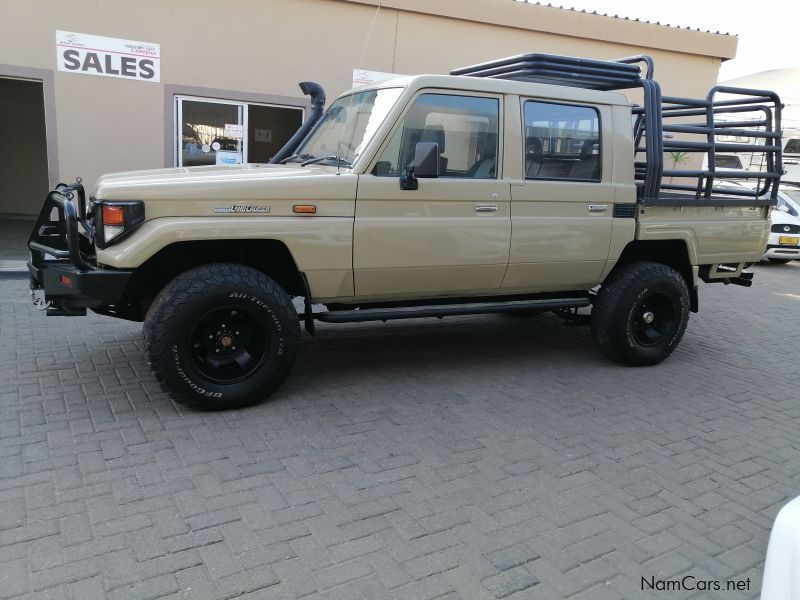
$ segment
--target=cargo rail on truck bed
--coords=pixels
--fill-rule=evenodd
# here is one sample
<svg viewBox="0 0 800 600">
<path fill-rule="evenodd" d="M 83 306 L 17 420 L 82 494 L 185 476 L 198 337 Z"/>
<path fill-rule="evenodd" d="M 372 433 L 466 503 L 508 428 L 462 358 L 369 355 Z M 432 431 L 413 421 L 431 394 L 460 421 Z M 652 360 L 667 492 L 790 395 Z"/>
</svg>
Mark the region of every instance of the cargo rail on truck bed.
<svg viewBox="0 0 800 600">
<path fill-rule="evenodd" d="M 542 83 L 607 91 L 643 88 L 643 105 L 633 105 L 635 157 L 634 168 L 638 202 L 644 205 L 679 206 L 768 206 L 776 204 L 778 187 L 783 170 L 781 139 L 781 102 L 777 94 L 771 91 L 725 86 L 713 86 L 704 100 L 661 95 L 660 85 L 653 79 L 654 67 L 652 57 L 641 55 L 606 61 L 535 53 L 520 55 L 457 69 L 450 74 Z M 742 151 L 762 153 L 761 170 L 716 169 L 715 162 L 716 153 Z M 720 182 L 743 179 L 756 180 L 755 186 L 719 186 Z M 735 140 L 748 137 L 761 143 L 741 143 Z M 735 141 L 718 141 L 720 136 Z M 692 167 L 679 168 L 687 163 L 696 165 Z M 672 161 L 671 168 L 666 168 L 664 163 Z M 705 166 L 696 166 L 701 161 Z"/>
</svg>

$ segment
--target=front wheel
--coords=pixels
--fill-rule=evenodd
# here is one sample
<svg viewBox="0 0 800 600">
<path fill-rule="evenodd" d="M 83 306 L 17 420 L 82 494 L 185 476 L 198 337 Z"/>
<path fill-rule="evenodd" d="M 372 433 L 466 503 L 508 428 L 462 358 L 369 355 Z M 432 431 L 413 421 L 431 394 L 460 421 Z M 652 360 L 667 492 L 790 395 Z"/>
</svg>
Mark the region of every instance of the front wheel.
<svg viewBox="0 0 800 600">
<path fill-rule="evenodd" d="M 657 364 L 669 356 L 681 340 L 688 322 L 690 307 L 689 290 L 683 277 L 672 268 L 662 264 L 650 262 L 636 262 L 622 266 L 608 278 L 599 291 L 595 300 L 591 317 L 592 334 L 600 350 L 613 360 L 629 365 L 642 366 Z"/>
<path fill-rule="evenodd" d="M 144 339 L 148 362 L 157 380 L 180 403 L 197 409 L 212 410 L 246 406 L 263 400 L 282 384 L 293 366 L 300 333 L 298 315 L 287 294 L 275 281 L 254 269 L 239 264 L 217 263 L 194 268 L 178 276 L 161 291 L 149 309 L 144 326 Z"/>
</svg>

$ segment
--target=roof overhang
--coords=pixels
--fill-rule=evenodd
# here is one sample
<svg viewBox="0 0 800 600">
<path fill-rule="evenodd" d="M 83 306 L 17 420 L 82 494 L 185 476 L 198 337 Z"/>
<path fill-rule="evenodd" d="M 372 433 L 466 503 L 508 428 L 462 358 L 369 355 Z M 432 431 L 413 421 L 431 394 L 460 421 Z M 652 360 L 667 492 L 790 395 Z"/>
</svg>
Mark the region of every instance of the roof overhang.
<svg viewBox="0 0 800 600">
<path fill-rule="evenodd" d="M 437 0 L 433 3 L 429 0 L 334 0 L 353 3 L 481 23 L 627 45 L 640 48 L 655 49 L 713 57 L 727 60 L 735 57 L 738 37 L 731 35 L 670 26 L 630 19 L 511 0 Z"/>
</svg>

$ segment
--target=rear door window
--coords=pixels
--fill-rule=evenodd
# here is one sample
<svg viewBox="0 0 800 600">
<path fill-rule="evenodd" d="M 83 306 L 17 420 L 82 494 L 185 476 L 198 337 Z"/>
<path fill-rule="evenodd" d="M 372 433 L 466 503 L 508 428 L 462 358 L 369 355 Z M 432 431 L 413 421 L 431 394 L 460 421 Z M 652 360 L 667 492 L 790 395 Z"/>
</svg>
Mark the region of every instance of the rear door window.
<svg viewBox="0 0 800 600">
<path fill-rule="evenodd" d="M 534 101 L 526 101 L 524 105 L 525 138 L 525 167 L 526 179 L 572 180 L 583 181 L 600 181 L 602 172 L 601 149 L 600 120 L 598 111 L 591 107 Z"/>
</svg>

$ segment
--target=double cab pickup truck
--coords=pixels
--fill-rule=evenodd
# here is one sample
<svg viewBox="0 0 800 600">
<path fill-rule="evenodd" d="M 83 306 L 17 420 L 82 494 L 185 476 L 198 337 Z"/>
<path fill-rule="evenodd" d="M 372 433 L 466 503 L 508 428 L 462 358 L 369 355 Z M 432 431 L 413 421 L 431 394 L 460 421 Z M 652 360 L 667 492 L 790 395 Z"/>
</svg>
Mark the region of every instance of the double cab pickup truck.
<svg viewBox="0 0 800 600">
<path fill-rule="evenodd" d="M 700 282 L 750 286 L 752 274 L 744 270 L 764 253 L 781 173 L 780 99 L 770 91 L 715 87 L 703 100 L 663 96 L 647 55 L 607 61 L 529 53 L 468 67 L 443 75 L 418 75 L 348 91 L 324 110 L 325 94 L 317 83 L 300 84 L 312 102 L 308 119 L 269 164 L 177 168 L 109 174 L 99 178 L 88 197 L 79 181 L 50 191 L 29 241 L 32 294 L 49 315 L 85 315 L 87 311 L 144 323 L 144 348 L 154 376 L 177 401 L 201 409 L 232 408 L 259 402 L 277 389 L 292 370 L 303 324 L 313 336 L 316 322 L 341 323 L 488 313 L 535 314 L 550 310 L 570 321 L 589 324 L 596 344 L 610 359 L 634 366 L 655 365 L 670 355 L 683 337 L 691 312 L 697 312 Z M 715 170 L 715 152 L 741 152 L 736 144 L 717 141 L 745 135 L 761 140 L 745 149 L 764 153 L 762 171 Z M 751 186 L 721 186 L 721 179 L 751 179 Z"/>
</svg>

